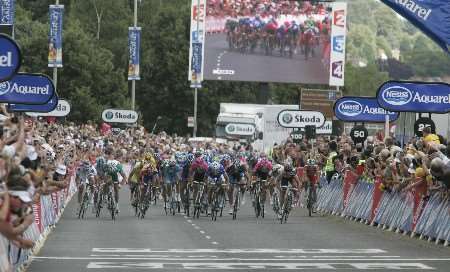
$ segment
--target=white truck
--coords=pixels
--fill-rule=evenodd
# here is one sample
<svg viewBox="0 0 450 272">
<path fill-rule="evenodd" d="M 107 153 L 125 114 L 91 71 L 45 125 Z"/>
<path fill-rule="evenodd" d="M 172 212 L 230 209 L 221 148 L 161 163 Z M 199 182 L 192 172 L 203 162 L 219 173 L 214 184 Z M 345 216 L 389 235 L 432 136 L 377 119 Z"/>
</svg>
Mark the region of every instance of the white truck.
<svg viewBox="0 0 450 272">
<path fill-rule="evenodd" d="M 283 110 L 299 110 L 299 105 L 275 105 L 253 104 L 227 103 L 220 103 L 220 112 L 217 118 L 216 127 L 216 137 L 226 138 L 232 141 L 244 141 L 252 144 L 254 149 L 260 151 L 269 151 L 275 143 L 279 144 L 283 141 L 287 139 L 292 131 L 290 128 L 284 128 L 279 125 L 277 119 L 279 113 Z"/>
</svg>

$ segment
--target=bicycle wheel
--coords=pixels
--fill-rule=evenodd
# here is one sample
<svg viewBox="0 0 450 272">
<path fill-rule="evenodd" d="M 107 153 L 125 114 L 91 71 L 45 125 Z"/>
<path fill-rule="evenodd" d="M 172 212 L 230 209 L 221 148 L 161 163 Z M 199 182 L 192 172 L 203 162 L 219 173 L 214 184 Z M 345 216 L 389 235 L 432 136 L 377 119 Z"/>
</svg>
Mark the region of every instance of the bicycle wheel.
<svg viewBox="0 0 450 272">
<path fill-rule="evenodd" d="M 103 201 L 103 196 L 102 192 L 99 192 L 98 195 L 97 199 L 96 212 L 96 217 L 97 219 L 100 215 L 102 207 Z"/>
<path fill-rule="evenodd" d="M 114 221 L 116 216 L 115 203 L 114 197 L 111 193 L 111 191 L 109 195 L 109 200 L 110 202 L 109 207 L 111 215 L 111 219 Z"/>
<path fill-rule="evenodd" d="M 233 220 L 235 220 L 237 216 L 237 211 L 239 206 L 240 200 L 240 196 L 239 187 L 235 185 L 233 195 L 234 199 L 233 208 L 233 212 L 232 217 L 233 215 Z"/>
</svg>

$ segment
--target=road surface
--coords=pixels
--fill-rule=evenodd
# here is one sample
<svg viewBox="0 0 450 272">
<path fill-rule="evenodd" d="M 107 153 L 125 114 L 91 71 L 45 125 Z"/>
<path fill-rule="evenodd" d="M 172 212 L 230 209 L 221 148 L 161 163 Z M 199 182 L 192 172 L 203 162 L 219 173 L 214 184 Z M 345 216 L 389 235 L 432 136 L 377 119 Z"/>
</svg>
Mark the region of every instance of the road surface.
<svg viewBox="0 0 450 272">
<path fill-rule="evenodd" d="M 268 211 L 264 219 L 255 219 L 248 199 L 235 221 L 228 214 L 214 222 L 206 217 L 194 220 L 180 214 L 166 216 L 160 204 L 151 207 L 149 216 L 142 220 L 136 218 L 128 204 L 128 189 L 122 189 L 120 205 L 121 212 L 117 220 L 113 223 L 105 212 L 99 220 L 92 214 L 85 220 L 78 220 L 75 215 L 77 206 L 75 198 L 68 206 L 61 220 L 49 237 L 40 253 L 34 260 L 28 270 L 33 272 L 126 271 L 182 271 L 186 270 L 219 271 L 239 270 L 244 271 L 279 271 L 283 270 L 324 271 L 337 269 L 343 271 L 356 271 L 370 269 L 374 271 L 391 271 L 395 269 L 401 269 L 405 271 L 417 271 L 428 269 L 435 271 L 447 271 L 450 264 L 450 248 L 432 244 L 343 219 L 335 216 L 315 216 L 309 219 L 305 210 L 297 208 L 286 224 L 280 225 L 273 213 Z"/>
<path fill-rule="evenodd" d="M 255 81 L 258 82 L 279 82 L 296 83 L 319 84 L 329 84 L 329 72 L 322 62 L 321 55 L 321 48 L 315 50 L 315 57 L 306 60 L 300 52 L 291 59 L 287 56 L 280 57 L 278 52 L 274 52 L 272 56 L 266 56 L 259 47 L 254 54 L 242 54 L 238 52 L 229 50 L 226 40 L 226 34 L 211 34 L 206 37 L 205 48 L 205 57 L 204 78 L 211 80 Z"/>
</svg>

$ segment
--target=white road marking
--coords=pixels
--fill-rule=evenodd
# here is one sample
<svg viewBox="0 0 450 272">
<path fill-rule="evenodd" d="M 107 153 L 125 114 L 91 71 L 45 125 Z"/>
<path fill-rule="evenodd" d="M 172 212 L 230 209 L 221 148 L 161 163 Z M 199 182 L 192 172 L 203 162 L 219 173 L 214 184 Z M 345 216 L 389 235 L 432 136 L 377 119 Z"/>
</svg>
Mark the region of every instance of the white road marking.
<svg viewBox="0 0 450 272">
<path fill-rule="evenodd" d="M 192 220 L 187 220 L 188 223 L 192 223 Z"/>
<path fill-rule="evenodd" d="M 211 243 L 214 245 L 218 245 L 218 242 L 214 241 Z"/>
<path fill-rule="evenodd" d="M 153 253 L 151 252 L 158 253 L 236 253 L 240 254 L 245 253 L 263 253 L 286 254 L 376 254 L 387 253 L 387 251 L 380 249 L 250 249 L 212 249 L 166 249 L 134 248 L 93 248 L 91 252 L 116 253 L 122 252 L 129 253 Z"/>
<path fill-rule="evenodd" d="M 128 269 L 132 268 L 137 269 L 174 269 L 174 265 L 178 269 L 209 269 L 244 270 L 280 269 L 287 270 L 310 269 L 325 269 L 329 270 L 344 269 L 359 269 L 363 270 L 372 269 L 384 269 L 395 270 L 410 269 L 429 270 L 435 268 L 419 263 L 394 263 L 390 264 L 374 263 L 348 263 L 344 264 L 340 263 L 241 263 L 238 264 L 234 263 L 180 263 L 176 264 L 170 263 L 153 263 L 145 262 L 141 263 L 135 262 L 90 262 L 87 266 L 88 269 L 111 268 L 115 268 Z M 347 265 L 349 268 L 343 268 L 342 265 Z M 339 265 L 338 268 L 333 265 Z"/>
<path fill-rule="evenodd" d="M 304 259 L 284 259 L 262 258 L 216 258 L 215 261 L 268 261 L 300 261 L 304 262 L 315 261 L 450 261 L 450 258 L 388 258 L 384 259 L 362 258 L 350 259 L 334 258 L 336 259 L 328 258 L 316 259 L 312 260 Z M 211 258 L 163 258 L 141 257 L 75 257 L 43 256 L 38 256 L 34 259 L 45 259 L 78 260 L 141 260 L 154 260 L 177 261 L 188 261 L 192 260 L 197 261 L 207 261 Z"/>
<path fill-rule="evenodd" d="M 197 226 L 193 227 L 197 230 L 199 230 L 201 228 Z"/>
<path fill-rule="evenodd" d="M 205 231 L 201 230 L 200 232 L 201 234 L 205 234 Z"/>
<path fill-rule="evenodd" d="M 211 239 L 211 237 L 209 236 L 205 236 L 206 239 Z"/>
</svg>

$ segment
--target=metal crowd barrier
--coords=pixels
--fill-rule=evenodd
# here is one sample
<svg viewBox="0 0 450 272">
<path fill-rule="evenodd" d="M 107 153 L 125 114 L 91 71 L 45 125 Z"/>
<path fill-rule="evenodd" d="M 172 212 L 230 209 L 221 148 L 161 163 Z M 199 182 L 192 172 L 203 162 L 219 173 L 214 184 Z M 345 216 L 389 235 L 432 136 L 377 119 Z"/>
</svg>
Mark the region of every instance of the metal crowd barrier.
<svg viewBox="0 0 450 272">
<path fill-rule="evenodd" d="M 0 252 L 5 251 L 9 256 L 9 260 L 14 271 L 23 271 L 26 265 L 30 262 L 31 258 L 34 254 L 37 254 L 42 247 L 48 235 L 60 218 L 63 212 L 65 207 L 77 190 L 73 174 L 70 179 L 70 183 L 69 188 L 50 194 L 52 195 L 41 196 L 40 201 L 33 205 L 33 209 L 35 220 L 35 222 L 24 232 L 23 237 L 35 242 L 35 246 L 33 249 L 27 250 L 20 249 L 15 246 L 6 239 L 0 236 Z M 2 271 L 0 266 L 0 272 Z"/>
<path fill-rule="evenodd" d="M 356 182 L 348 181 L 344 178 L 335 179 L 331 180 L 329 184 L 322 178 L 321 182 L 322 186 L 318 193 L 317 208 L 318 211 L 340 216 L 357 221 L 393 231 L 406 235 L 409 234 L 413 237 L 417 235 L 422 239 L 428 239 L 428 241 L 433 241 L 437 244 L 441 242 L 447 247 L 450 240 L 450 201 L 449 196 L 443 197 L 440 193 L 435 193 L 426 198 L 419 192 L 413 190 L 408 192 L 389 192 L 380 190 L 381 179 L 374 181 L 370 181 L 359 178 Z M 346 194 L 344 187 L 349 188 Z"/>
</svg>

